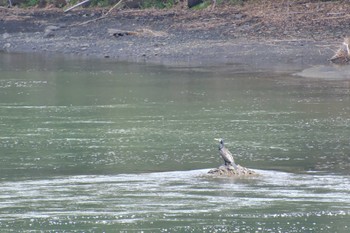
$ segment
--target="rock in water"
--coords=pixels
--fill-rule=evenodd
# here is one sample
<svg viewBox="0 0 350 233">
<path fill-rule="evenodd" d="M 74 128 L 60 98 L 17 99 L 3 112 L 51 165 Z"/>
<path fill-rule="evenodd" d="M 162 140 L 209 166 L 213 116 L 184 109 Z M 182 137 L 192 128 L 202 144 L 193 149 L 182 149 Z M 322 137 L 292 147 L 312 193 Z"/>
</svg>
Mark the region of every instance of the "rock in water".
<svg viewBox="0 0 350 233">
<path fill-rule="evenodd" d="M 209 175 L 219 177 L 235 177 L 250 176 L 254 176 L 258 175 L 256 172 L 247 168 L 237 165 L 237 169 L 230 165 L 223 165 L 218 168 L 212 169 L 208 172 Z"/>
</svg>

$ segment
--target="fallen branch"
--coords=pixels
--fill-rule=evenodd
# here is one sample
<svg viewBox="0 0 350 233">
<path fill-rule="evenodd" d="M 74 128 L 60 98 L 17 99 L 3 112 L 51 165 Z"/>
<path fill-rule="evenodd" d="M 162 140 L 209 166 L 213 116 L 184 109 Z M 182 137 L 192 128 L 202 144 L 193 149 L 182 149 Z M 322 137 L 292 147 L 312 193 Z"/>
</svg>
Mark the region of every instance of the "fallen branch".
<svg viewBox="0 0 350 233">
<path fill-rule="evenodd" d="M 121 0 L 112 7 L 110 9 L 105 15 L 104 13 L 104 17 L 105 17 L 114 9 L 121 4 L 123 0 Z"/>
<path fill-rule="evenodd" d="M 123 1 L 124 0 L 121 0 L 117 3 L 112 7 L 111 7 L 109 11 L 100 17 L 95 19 L 89 20 L 82 23 L 80 23 L 69 25 L 72 26 L 78 26 L 85 25 L 91 22 L 93 22 L 106 18 L 111 11 L 117 7 L 120 6 Z"/>
<path fill-rule="evenodd" d="M 91 0 L 85 0 L 81 2 L 76 4 L 73 6 L 65 10 L 64 13 L 65 13 L 75 8 L 84 4 L 85 3 L 89 2 Z"/>
</svg>

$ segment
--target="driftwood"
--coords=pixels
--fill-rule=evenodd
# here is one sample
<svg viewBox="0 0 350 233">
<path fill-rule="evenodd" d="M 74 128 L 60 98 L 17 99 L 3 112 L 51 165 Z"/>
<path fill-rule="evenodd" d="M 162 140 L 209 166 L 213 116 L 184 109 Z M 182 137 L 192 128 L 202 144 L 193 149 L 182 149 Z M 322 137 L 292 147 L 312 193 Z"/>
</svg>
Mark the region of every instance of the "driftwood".
<svg viewBox="0 0 350 233">
<path fill-rule="evenodd" d="M 93 22 L 106 18 L 110 12 L 112 12 L 115 8 L 120 6 L 123 1 L 124 0 L 120 0 L 120 1 L 116 3 L 113 7 L 111 7 L 109 11 L 103 15 L 101 17 L 86 21 L 82 23 L 79 23 L 71 25 L 69 26 L 79 26 L 87 24 Z"/>
<path fill-rule="evenodd" d="M 76 4 L 73 6 L 65 10 L 64 13 L 68 12 L 73 9 L 84 4 L 85 3 L 89 2 L 91 0 L 85 0 L 81 2 Z"/>
<path fill-rule="evenodd" d="M 235 169 L 233 166 L 229 165 L 223 165 L 218 168 L 212 169 L 208 172 L 209 175 L 215 177 L 241 177 L 254 176 L 259 175 L 254 171 L 249 169 L 241 166 L 239 164 Z"/>
</svg>

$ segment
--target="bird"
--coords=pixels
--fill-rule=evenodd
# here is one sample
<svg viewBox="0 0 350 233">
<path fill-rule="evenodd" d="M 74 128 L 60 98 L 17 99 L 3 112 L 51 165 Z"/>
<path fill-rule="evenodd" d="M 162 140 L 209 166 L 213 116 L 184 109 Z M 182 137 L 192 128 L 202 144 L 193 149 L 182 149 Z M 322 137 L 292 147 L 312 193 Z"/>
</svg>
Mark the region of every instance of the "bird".
<svg viewBox="0 0 350 233">
<path fill-rule="evenodd" d="M 346 37 L 344 40 L 344 41 L 341 46 L 337 51 L 333 57 L 331 58 L 330 59 L 331 62 L 337 64 L 345 64 L 350 62 L 350 51 L 349 47 L 350 43 L 350 37 Z"/>
<path fill-rule="evenodd" d="M 221 156 L 224 160 L 225 164 L 225 166 L 231 165 L 236 169 L 238 168 L 234 161 L 232 153 L 225 147 L 223 139 L 219 138 L 221 139 L 214 139 L 219 142 L 219 152 Z"/>
</svg>

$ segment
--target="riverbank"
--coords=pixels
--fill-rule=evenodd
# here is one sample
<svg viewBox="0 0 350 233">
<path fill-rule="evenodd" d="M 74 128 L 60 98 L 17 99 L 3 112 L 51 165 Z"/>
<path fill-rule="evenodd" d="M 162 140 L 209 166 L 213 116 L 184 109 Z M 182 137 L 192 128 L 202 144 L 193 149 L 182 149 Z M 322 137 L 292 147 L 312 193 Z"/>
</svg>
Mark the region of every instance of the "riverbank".
<svg viewBox="0 0 350 233">
<path fill-rule="evenodd" d="M 350 10 L 350 4 L 342 2 L 294 3 L 287 5 L 270 1 L 265 1 L 265 5 L 255 3 L 233 6 L 221 6 L 211 10 L 196 10 L 176 8 L 167 10 L 157 10 L 153 9 L 143 10 L 119 9 L 110 12 L 107 17 L 100 19 L 109 9 L 77 9 L 67 13 L 58 8 L 33 9 L 1 8 L 0 13 L 3 17 L 0 21 L 0 49 L 7 52 L 52 53 L 96 58 L 115 59 L 125 61 L 142 62 L 180 66 L 212 66 L 232 64 L 246 65 L 258 69 L 301 69 L 313 65 L 320 65 L 329 64 L 329 59 L 348 33 L 347 22 Z"/>
</svg>

